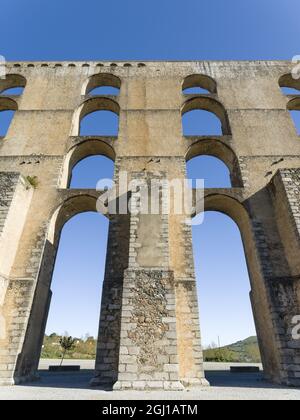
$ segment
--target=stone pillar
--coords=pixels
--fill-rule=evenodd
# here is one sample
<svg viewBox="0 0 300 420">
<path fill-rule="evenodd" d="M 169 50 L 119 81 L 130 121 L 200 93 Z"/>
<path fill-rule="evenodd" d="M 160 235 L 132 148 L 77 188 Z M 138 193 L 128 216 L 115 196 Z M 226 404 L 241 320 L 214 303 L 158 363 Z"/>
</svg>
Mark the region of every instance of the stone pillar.
<svg viewBox="0 0 300 420">
<path fill-rule="evenodd" d="M 130 214 L 130 230 L 129 263 L 124 275 L 121 322 L 120 349 L 118 372 L 118 379 L 114 386 L 114 390 L 135 389 L 167 389 L 180 390 L 184 388 L 179 380 L 179 371 L 175 303 L 175 284 L 173 272 L 169 268 L 168 218 L 168 214 L 162 214 L 161 201 L 159 201 L 160 208 L 156 214 Z M 145 181 L 148 186 L 149 209 L 150 213 L 150 200 L 151 192 L 150 181 L 155 178 L 153 174 L 147 174 L 143 172 L 133 174 L 135 180 Z M 132 203 L 137 202 L 140 196 L 140 192 L 133 192 L 131 197 Z M 156 175 L 158 183 L 163 174 Z M 142 193 L 142 200 L 146 197 Z"/>
<path fill-rule="evenodd" d="M 111 388 L 118 378 L 119 353 L 120 345 L 121 314 L 124 270 L 127 268 L 129 255 L 129 215 L 111 215 L 110 218 L 105 275 L 102 290 L 102 294 L 99 329 L 98 333 L 97 350 L 95 368 L 95 375 L 91 382 L 91 386 L 100 386 L 106 388 Z"/>
<path fill-rule="evenodd" d="M 282 253 L 286 261 L 288 268 L 285 273 L 273 274 L 269 279 L 271 298 L 274 316 L 276 323 L 278 348 L 281 355 L 281 383 L 294 386 L 300 386 L 300 341 L 297 334 L 300 316 L 300 169 L 293 168 L 279 170 L 273 179 L 269 188 L 271 192 L 282 249 Z"/>
<path fill-rule="evenodd" d="M 11 270 L 18 248 L 20 239 L 32 197 L 32 189 L 26 181 L 19 173 L 11 172 L 0 173 L 0 385 L 10 385 L 15 383 L 15 368 L 26 329 L 26 324 L 29 312 L 28 308 L 31 296 L 33 281 L 31 278 L 24 278 L 20 279 L 11 277 Z"/>
</svg>

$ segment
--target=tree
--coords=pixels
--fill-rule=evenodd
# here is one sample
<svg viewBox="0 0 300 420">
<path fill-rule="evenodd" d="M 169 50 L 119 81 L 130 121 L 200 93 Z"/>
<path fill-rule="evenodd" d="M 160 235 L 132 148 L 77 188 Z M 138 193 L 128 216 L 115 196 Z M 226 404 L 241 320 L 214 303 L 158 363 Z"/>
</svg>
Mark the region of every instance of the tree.
<svg viewBox="0 0 300 420">
<path fill-rule="evenodd" d="M 69 337 L 65 336 L 64 336 L 60 338 L 59 342 L 61 347 L 62 347 L 63 351 L 62 357 L 60 365 L 61 367 L 65 356 L 66 352 L 72 350 L 75 346 L 75 339 L 73 339 L 70 335 Z"/>
</svg>

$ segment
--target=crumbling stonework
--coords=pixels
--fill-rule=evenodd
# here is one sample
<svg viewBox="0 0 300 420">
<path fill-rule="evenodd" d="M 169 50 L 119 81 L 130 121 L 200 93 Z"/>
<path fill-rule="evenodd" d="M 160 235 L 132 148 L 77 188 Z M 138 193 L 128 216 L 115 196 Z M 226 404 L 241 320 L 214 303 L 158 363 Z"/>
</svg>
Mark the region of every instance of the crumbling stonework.
<svg viewBox="0 0 300 420">
<path fill-rule="evenodd" d="M 101 154 L 115 161 L 114 181 L 119 185 L 121 173 L 125 171 L 131 179 L 147 182 L 186 178 L 186 161 L 200 155 L 207 154 L 221 159 L 230 169 L 232 189 L 205 189 L 204 205 L 206 210 L 220 211 L 231 217 L 239 226 L 244 244 L 251 284 L 251 300 L 266 378 L 274 382 L 291 385 L 300 385 L 300 343 L 292 335 L 293 317 L 300 314 L 300 142 L 288 110 L 300 110 L 300 95 L 283 95 L 279 86 L 300 88 L 300 84 L 291 77 L 292 64 L 288 62 L 117 62 L 7 63 L 7 77 L 0 80 L 0 111 L 8 109 L 16 111 L 6 136 L 0 142 L 0 384 L 15 384 L 35 377 L 51 298 L 51 281 L 60 233 L 65 222 L 80 212 L 95 211 L 101 191 L 68 188 L 72 169 L 79 160 L 91 155 Z M 103 287 L 95 372 L 93 385 L 111 386 L 115 389 L 182 389 L 186 387 L 207 385 L 204 375 L 191 235 L 191 227 L 184 221 L 202 209 L 195 193 L 193 214 L 165 213 L 162 208 L 157 214 L 112 214 L 104 204 L 101 211 L 110 221 L 105 275 Z M 181 115 L 194 109 L 212 111 L 220 119 L 223 135 L 212 136 L 183 136 Z M 100 109 L 109 110 L 119 115 L 119 134 L 115 137 L 80 135 L 80 121 L 87 114 Z M 119 96 L 89 94 L 92 88 L 107 84 L 121 89 Z M 1 91 L 14 86 L 26 86 L 21 96 L 7 96 Z M 207 94 L 185 94 L 181 89 L 196 86 L 208 89 Z M 126 200 L 135 199 L 135 191 L 123 191 Z M 36 186 L 28 181 L 36 176 Z"/>
</svg>

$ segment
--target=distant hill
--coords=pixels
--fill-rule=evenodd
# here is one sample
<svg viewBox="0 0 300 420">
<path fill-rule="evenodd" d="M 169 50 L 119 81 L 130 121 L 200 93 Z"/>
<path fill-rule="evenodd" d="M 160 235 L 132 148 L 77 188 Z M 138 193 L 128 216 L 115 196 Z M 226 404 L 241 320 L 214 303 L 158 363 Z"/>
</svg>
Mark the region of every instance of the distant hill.
<svg viewBox="0 0 300 420">
<path fill-rule="evenodd" d="M 235 362 L 250 363 L 260 363 L 261 359 L 258 344 L 257 337 L 253 336 L 243 340 L 239 341 L 230 345 L 219 348 L 212 346 L 204 350 L 204 357 L 205 361 Z"/>
<path fill-rule="evenodd" d="M 67 359 L 95 359 L 96 353 L 96 340 L 92 337 L 87 337 L 84 339 L 80 338 L 76 338 L 75 344 L 75 348 L 67 353 L 65 357 Z M 59 343 L 61 336 L 54 333 L 49 336 L 45 335 L 41 354 L 41 358 L 56 359 L 61 358 L 62 350 Z"/>
<path fill-rule="evenodd" d="M 211 346 L 204 350 L 204 357 L 205 361 L 226 362 L 234 362 L 257 363 L 261 362 L 257 339 L 256 337 L 250 337 L 246 339 L 221 348 L 220 349 L 215 346 Z M 65 358 L 70 359 L 94 359 L 96 355 L 96 340 L 92 337 L 86 337 L 85 339 L 76 337 L 75 348 L 66 354 Z M 54 333 L 49 336 L 45 335 L 42 349 L 41 358 L 57 359 L 61 357 L 62 351 L 59 342 L 61 336 Z"/>
</svg>

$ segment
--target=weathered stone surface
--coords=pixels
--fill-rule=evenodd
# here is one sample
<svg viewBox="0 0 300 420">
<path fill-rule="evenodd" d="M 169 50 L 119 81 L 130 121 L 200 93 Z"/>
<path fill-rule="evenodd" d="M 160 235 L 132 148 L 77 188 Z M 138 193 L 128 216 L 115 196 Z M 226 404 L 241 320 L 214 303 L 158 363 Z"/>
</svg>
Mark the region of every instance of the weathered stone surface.
<svg viewBox="0 0 300 420">
<path fill-rule="evenodd" d="M 242 234 L 251 281 L 251 299 L 266 377 L 278 383 L 299 385 L 299 341 L 292 337 L 292 318 L 300 313 L 300 141 L 287 109 L 299 109 L 299 99 L 283 95 L 277 84 L 300 87 L 291 77 L 292 64 L 288 62 L 163 62 L 131 63 L 125 67 L 123 62 L 112 63 L 7 63 L 7 77 L 0 80 L 0 108 L 17 110 L 5 138 L 0 138 L 0 384 L 17 383 L 35 377 L 51 296 L 50 285 L 61 227 L 71 216 L 84 211 L 96 211 L 96 202 L 101 193 L 93 190 L 69 190 L 68 184 L 73 166 L 81 159 L 92 154 L 102 154 L 115 160 L 115 180 L 118 185 L 122 171 L 126 171 L 130 179 L 159 182 L 163 180 L 184 179 L 186 175 L 186 160 L 198 155 L 207 154 L 221 158 L 231 171 L 232 188 L 205 190 L 204 209 L 224 212 L 235 220 Z M 165 214 L 166 206 L 162 203 L 158 213 L 141 215 L 111 214 L 105 206 L 100 209 L 110 220 L 106 267 L 102 299 L 94 385 L 114 385 L 114 389 L 177 389 L 207 385 L 204 375 L 192 246 L 191 226 L 185 223 L 188 214 Z M 181 117 L 183 113 L 197 108 L 214 112 L 221 120 L 223 136 L 182 136 Z M 119 132 L 117 137 L 81 136 L 79 131 L 80 117 L 97 109 L 107 109 L 119 114 Z M 120 96 L 91 98 L 89 90 L 102 84 L 110 84 L 120 88 Z M 26 86 L 21 98 L 1 96 L 1 90 L 17 85 Z M 184 95 L 181 88 L 198 85 L 209 90 L 208 95 Z M 134 192 L 123 191 L 126 200 L 138 198 Z M 195 213 L 202 208 L 194 194 Z M 37 185 L 28 184 L 26 179 L 37 179 Z"/>
</svg>

